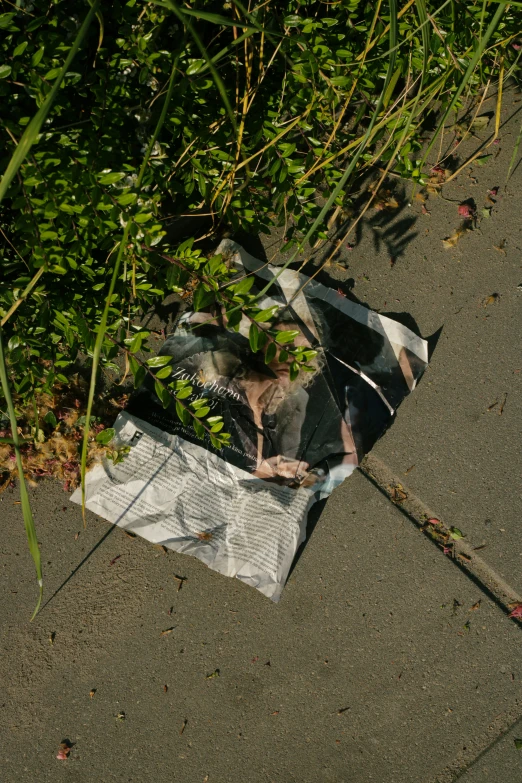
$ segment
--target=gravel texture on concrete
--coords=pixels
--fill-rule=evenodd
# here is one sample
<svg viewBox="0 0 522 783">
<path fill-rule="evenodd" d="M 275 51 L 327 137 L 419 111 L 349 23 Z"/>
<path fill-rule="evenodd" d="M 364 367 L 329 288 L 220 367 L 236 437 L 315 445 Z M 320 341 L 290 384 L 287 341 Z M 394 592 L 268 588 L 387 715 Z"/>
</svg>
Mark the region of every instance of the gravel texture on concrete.
<svg viewBox="0 0 522 783">
<path fill-rule="evenodd" d="M 3 519 L 2 574 L 3 602 L 1 748 L 2 779 L 9 783 L 58 780 L 171 781 L 263 781 L 416 783 L 436 780 L 449 764 L 458 769 L 490 743 L 489 723 L 496 718 L 498 733 L 510 725 L 522 695 L 520 672 L 520 630 L 463 574 L 359 473 L 333 494 L 290 579 L 280 605 L 274 605 L 250 588 L 213 572 L 194 559 L 162 551 L 115 528 L 31 625 L 27 622 L 35 592 L 13 490 L 3 494 L 1 505 Z M 35 493 L 50 597 L 110 528 L 91 514 L 84 533 L 78 510 L 65 504 L 59 486 L 43 484 Z M 54 758 L 63 739 L 73 744 L 70 759 L 62 762 Z M 179 593 L 173 575 L 188 577 Z M 508 749 L 513 763 L 521 763 L 513 744 Z"/>
</svg>

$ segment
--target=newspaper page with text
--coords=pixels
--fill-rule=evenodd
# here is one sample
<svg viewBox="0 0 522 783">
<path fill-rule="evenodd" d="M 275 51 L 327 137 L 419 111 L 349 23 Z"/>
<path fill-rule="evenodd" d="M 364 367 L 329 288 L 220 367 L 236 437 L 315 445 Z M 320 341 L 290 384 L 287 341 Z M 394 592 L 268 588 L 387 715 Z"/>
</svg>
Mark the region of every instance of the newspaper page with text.
<svg viewBox="0 0 522 783">
<path fill-rule="evenodd" d="M 174 332 L 165 341 L 159 354 L 171 357 L 171 379 L 189 381 L 197 398 L 204 397 L 213 414 L 222 416 L 229 444 L 217 450 L 207 437 L 198 440 L 193 428 L 182 423 L 176 413 L 174 402 L 165 409 L 155 393 L 152 378 L 133 394 L 127 407 L 115 420 L 116 444 L 130 446 L 128 455 L 118 465 L 105 460 L 86 476 L 86 507 L 109 521 L 174 550 L 198 557 L 212 569 L 250 584 L 277 602 L 298 548 L 305 539 L 308 510 L 316 500 L 327 497 L 353 470 L 391 423 L 398 405 L 414 388 L 428 363 L 427 343 L 400 323 L 374 312 L 292 269 L 281 271 L 254 258 L 232 240 L 223 240 L 218 250 L 240 274 L 254 274 L 258 291 L 271 281 L 270 295 L 259 301 L 260 308 L 274 308 L 274 317 L 267 327 L 297 334 L 292 344 L 312 351 L 308 370 L 292 377 L 288 356 L 282 347 L 270 362 L 261 350 L 253 354 L 248 340 L 249 322 L 245 317 L 235 332 L 211 312 L 184 312 Z M 77 489 L 71 500 L 81 503 L 81 493 Z"/>
</svg>

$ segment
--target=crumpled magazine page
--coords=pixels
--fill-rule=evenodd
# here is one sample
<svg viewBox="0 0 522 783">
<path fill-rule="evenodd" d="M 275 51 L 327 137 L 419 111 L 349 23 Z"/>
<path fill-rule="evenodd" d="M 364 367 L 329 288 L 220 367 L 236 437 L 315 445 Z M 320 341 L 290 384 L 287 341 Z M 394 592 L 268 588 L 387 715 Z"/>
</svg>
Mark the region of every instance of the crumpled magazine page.
<svg viewBox="0 0 522 783">
<path fill-rule="evenodd" d="M 223 431 L 230 434 L 228 445 L 215 449 L 208 436 L 200 441 L 191 425 L 184 425 L 176 413 L 175 400 L 165 409 L 157 397 L 151 376 L 130 398 L 127 409 L 118 415 L 115 424 L 117 446 L 130 446 L 127 456 L 116 464 L 108 460 L 95 467 L 86 478 L 86 506 L 96 514 L 157 544 L 195 556 L 217 571 L 248 583 L 273 600 L 278 601 L 297 550 L 306 537 L 307 514 L 315 501 L 327 497 L 355 468 L 392 421 L 399 403 L 414 389 L 428 362 L 427 343 L 406 327 L 347 299 L 341 294 L 293 270 L 272 267 L 249 255 L 243 248 L 227 238 L 217 249 L 242 277 L 247 273 L 256 276 L 252 294 L 274 281 L 267 294 L 257 304 L 263 309 L 274 308 L 274 317 L 263 327 L 298 333 L 291 345 L 311 352 L 307 371 L 291 372 L 292 357 L 279 350 L 272 360 L 265 363 L 264 349 L 253 354 L 249 341 L 250 321 L 244 316 L 236 332 L 212 312 L 185 312 L 159 352 L 172 358 L 170 380 L 189 381 L 193 394 L 184 403 L 204 397 L 212 415 L 223 417 Z M 81 492 L 77 489 L 70 500 L 81 504 Z"/>
</svg>

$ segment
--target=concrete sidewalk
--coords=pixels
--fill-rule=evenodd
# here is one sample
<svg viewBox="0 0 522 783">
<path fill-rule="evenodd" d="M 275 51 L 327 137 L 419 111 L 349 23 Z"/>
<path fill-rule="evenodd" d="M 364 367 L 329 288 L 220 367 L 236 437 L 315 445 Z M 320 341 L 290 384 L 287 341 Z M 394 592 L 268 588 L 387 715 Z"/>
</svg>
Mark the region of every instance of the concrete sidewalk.
<svg viewBox="0 0 522 783">
<path fill-rule="evenodd" d="M 273 783 L 518 783 L 522 780 L 522 754 L 513 741 L 522 737 L 522 630 L 482 587 L 422 534 L 363 474 L 357 473 L 334 492 L 291 576 L 280 604 L 275 606 L 256 591 L 213 572 L 191 558 L 164 552 L 90 515 L 84 532 L 80 513 L 57 484 L 42 484 L 33 492 L 48 598 L 68 579 L 32 624 L 28 624 L 36 593 L 16 489 L 0 495 L 2 622 L 0 777 L 5 783 L 90 782 Z M 400 409 L 396 421 L 373 453 L 447 524 L 459 527 L 516 594 L 522 591 L 519 521 L 522 358 L 520 352 L 522 166 L 514 173 L 507 191 L 501 186 L 491 216 L 452 250 L 443 250 L 442 241 L 458 224 L 457 203 L 473 197 L 480 211 L 488 190 L 503 184 L 521 114 L 504 126 L 497 157 L 465 173 L 444 191 L 445 199 L 430 199 L 426 216 L 417 202 L 388 225 L 371 217 L 355 250 L 343 252 L 349 270 L 332 269 L 333 276 L 355 278 L 354 294 L 381 312 L 410 313 L 425 336 L 443 327 L 430 367 L 418 388 Z M 65 737 L 74 745 L 67 762 L 54 758 Z M 179 592 L 175 574 L 188 578 Z M 412 240 L 400 245 L 406 231 Z"/>
</svg>

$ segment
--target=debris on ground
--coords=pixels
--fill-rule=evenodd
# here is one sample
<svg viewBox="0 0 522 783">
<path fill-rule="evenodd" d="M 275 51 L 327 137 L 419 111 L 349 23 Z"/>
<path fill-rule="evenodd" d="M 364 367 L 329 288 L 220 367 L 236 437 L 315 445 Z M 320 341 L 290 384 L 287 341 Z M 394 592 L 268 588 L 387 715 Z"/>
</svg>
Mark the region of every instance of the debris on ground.
<svg viewBox="0 0 522 783">
<path fill-rule="evenodd" d="M 67 740 L 63 740 L 60 744 L 58 752 L 56 758 L 60 760 L 68 760 L 72 747 L 71 743 Z"/>
</svg>

